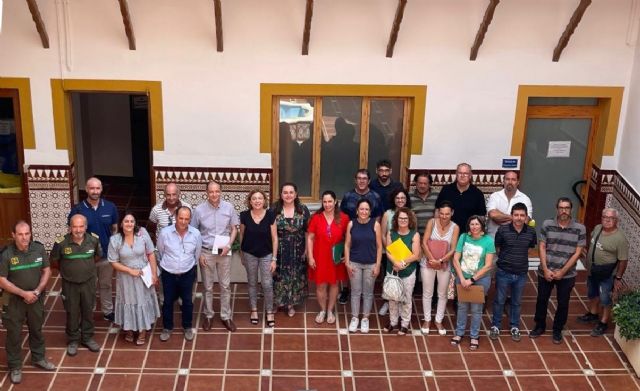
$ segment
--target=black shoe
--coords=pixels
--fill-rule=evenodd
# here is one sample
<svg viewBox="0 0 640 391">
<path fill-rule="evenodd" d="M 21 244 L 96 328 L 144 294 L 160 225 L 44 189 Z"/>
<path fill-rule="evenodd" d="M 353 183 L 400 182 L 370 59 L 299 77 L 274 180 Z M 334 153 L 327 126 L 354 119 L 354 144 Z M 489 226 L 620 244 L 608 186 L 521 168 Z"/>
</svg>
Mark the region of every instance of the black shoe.
<svg viewBox="0 0 640 391">
<path fill-rule="evenodd" d="M 545 333 L 545 331 L 543 328 L 537 327 L 533 330 L 529 332 L 529 337 L 533 339 L 534 339 Z"/>
<path fill-rule="evenodd" d="M 350 291 L 347 289 L 343 289 L 340 294 L 339 299 L 339 303 L 343 305 L 347 304 L 347 303 L 349 300 L 350 295 Z"/>
<path fill-rule="evenodd" d="M 591 332 L 590 335 L 593 337 L 598 337 L 604 335 L 608 327 L 607 323 L 599 322 L 598 323 L 595 327 Z"/>
<path fill-rule="evenodd" d="M 597 321 L 599 319 L 597 314 L 594 314 L 590 312 L 588 312 L 581 316 L 579 316 L 577 317 L 577 321 L 581 323 L 589 323 Z"/>
<path fill-rule="evenodd" d="M 112 313 L 106 314 L 103 315 L 104 320 L 111 322 L 114 322 L 115 318 L 115 316 L 113 312 Z"/>
<path fill-rule="evenodd" d="M 553 334 L 552 341 L 554 344 L 561 344 L 562 342 L 562 333 L 560 332 L 555 332 L 554 330 Z"/>
</svg>

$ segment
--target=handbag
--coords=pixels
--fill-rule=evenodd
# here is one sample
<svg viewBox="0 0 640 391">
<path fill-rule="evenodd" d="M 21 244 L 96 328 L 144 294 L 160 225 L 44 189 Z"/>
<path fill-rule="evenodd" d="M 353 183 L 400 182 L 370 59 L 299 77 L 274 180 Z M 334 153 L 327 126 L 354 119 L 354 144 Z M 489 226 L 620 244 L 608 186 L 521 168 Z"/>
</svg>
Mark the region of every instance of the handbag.
<svg viewBox="0 0 640 391">
<path fill-rule="evenodd" d="M 595 264 L 595 247 L 592 252 L 591 257 L 590 275 L 592 279 L 598 281 L 602 281 L 610 278 L 616 268 L 618 262 L 604 264 Z M 602 230 L 602 227 L 593 242 L 593 246 L 596 246 Z"/>
<path fill-rule="evenodd" d="M 399 277 L 398 273 L 394 274 L 393 270 L 391 273 L 387 272 L 383 282 L 383 289 L 382 296 L 384 300 L 399 302 L 404 303 L 405 299 L 404 284 L 402 278 Z"/>
</svg>

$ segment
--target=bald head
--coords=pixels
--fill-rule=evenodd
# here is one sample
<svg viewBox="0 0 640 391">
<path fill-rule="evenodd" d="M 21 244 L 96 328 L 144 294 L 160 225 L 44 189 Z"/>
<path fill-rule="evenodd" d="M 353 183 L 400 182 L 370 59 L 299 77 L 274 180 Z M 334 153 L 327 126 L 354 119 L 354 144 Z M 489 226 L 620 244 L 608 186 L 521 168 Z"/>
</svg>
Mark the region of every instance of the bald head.
<svg viewBox="0 0 640 391">
<path fill-rule="evenodd" d="M 87 227 L 87 222 L 86 217 L 80 214 L 74 214 L 70 219 L 70 229 L 72 236 L 73 241 L 77 243 L 81 243 L 84 239 Z"/>
<path fill-rule="evenodd" d="M 85 190 L 87 194 L 89 202 L 93 204 L 97 203 L 101 196 L 102 190 L 102 182 L 98 178 L 94 177 L 90 177 L 86 183 Z"/>
<path fill-rule="evenodd" d="M 169 183 L 165 188 L 164 193 L 166 205 L 171 208 L 176 206 L 179 202 L 180 198 L 180 191 L 178 187 L 175 183 Z"/>
</svg>

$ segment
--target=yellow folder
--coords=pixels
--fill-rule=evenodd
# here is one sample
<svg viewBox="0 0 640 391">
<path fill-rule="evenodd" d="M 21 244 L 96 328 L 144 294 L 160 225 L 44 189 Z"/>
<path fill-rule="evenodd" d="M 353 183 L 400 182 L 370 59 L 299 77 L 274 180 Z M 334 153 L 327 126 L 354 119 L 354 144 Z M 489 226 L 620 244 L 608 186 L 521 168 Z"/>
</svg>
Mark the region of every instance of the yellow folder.
<svg viewBox="0 0 640 391">
<path fill-rule="evenodd" d="M 386 247 L 386 249 L 393 258 L 398 261 L 406 260 L 408 258 L 412 255 L 412 252 L 400 238 L 399 238 Z"/>
</svg>

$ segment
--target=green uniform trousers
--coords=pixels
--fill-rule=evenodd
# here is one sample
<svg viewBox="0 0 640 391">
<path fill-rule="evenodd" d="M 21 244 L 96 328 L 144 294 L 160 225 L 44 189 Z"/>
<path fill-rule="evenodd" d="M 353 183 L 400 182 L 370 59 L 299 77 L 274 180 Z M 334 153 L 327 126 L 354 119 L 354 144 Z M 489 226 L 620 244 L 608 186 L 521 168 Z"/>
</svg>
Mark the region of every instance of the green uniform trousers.
<svg viewBox="0 0 640 391">
<path fill-rule="evenodd" d="M 41 295 L 35 303 L 29 304 L 25 303 L 23 298 L 16 295 L 5 292 L 5 296 L 9 296 L 8 300 L 8 304 L 3 315 L 3 322 L 7 330 L 6 341 L 6 349 L 9 370 L 22 368 L 22 359 L 21 348 L 22 342 L 21 331 L 26 317 L 29 333 L 29 345 L 31 353 L 31 360 L 35 362 L 45 359 L 45 342 L 42 332 L 42 328 L 44 321 L 44 297 Z"/>
<path fill-rule="evenodd" d="M 95 276 L 82 283 L 75 283 L 62 280 L 62 295 L 65 311 L 66 309 L 66 331 L 68 343 L 75 342 L 87 342 L 93 338 L 94 332 L 93 310 L 96 300 L 96 278 Z"/>
</svg>

